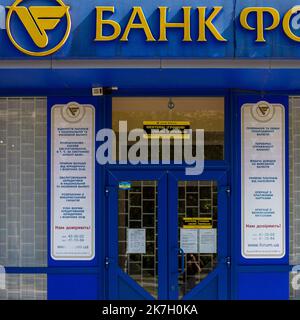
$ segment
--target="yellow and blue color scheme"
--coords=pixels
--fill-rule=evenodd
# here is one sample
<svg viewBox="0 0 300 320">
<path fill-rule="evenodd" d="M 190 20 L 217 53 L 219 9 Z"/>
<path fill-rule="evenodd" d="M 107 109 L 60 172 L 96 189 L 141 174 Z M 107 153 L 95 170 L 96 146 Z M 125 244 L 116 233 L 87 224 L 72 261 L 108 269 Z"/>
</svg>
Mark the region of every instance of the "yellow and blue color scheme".
<svg viewBox="0 0 300 320">
<path fill-rule="evenodd" d="M 0 31 L 0 64 L 4 59 L 7 65 L 0 68 L 0 95 L 40 95 L 48 97 L 48 115 L 52 105 L 73 102 L 94 105 L 96 112 L 96 131 L 111 126 L 112 97 L 108 96 L 95 98 L 90 95 L 92 86 L 119 86 L 118 96 L 225 96 L 225 161 L 209 161 L 205 163 L 204 178 L 210 172 L 224 187 L 231 184 L 232 192 L 230 199 L 221 194 L 220 221 L 225 227 L 220 240 L 222 257 L 231 256 L 231 269 L 228 273 L 224 262 L 208 282 L 206 289 L 194 292 L 190 299 L 211 298 L 238 299 L 289 299 L 289 275 L 288 246 L 282 259 L 246 260 L 241 255 L 240 186 L 240 108 L 245 103 L 255 103 L 262 100 L 283 104 L 288 115 L 288 95 L 300 93 L 300 83 L 299 70 L 291 68 L 272 69 L 266 68 L 233 67 L 179 68 L 171 64 L 169 68 L 157 67 L 149 68 L 147 63 L 162 60 L 170 62 L 183 59 L 186 64 L 203 59 L 213 62 L 220 59 L 232 60 L 243 59 L 298 59 L 300 55 L 298 20 L 291 22 L 298 13 L 290 10 L 299 4 L 297 0 L 277 1 L 260 0 L 255 2 L 248 0 L 185 0 L 183 9 L 182 1 L 162 0 L 145 1 L 132 0 L 104 1 L 54 0 L 3 0 L 5 26 Z M 116 220 L 110 213 L 116 209 L 115 190 L 108 198 L 104 189 L 111 184 L 117 187 L 123 182 L 138 177 L 142 179 L 160 178 L 162 186 L 173 183 L 182 177 L 183 169 L 175 166 L 137 167 L 102 167 L 97 165 L 95 170 L 96 208 L 96 255 L 92 261 L 54 261 L 49 254 L 47 268 L 7 268 L 8 273 L 46 273 L 48 277 L 48 299 L 105 299 L 112 298 L 145 299 L 139 288 L 115 268 L 107 268 L 105 259 L 109 257 L 115 263 L 117 249 L 115 241 L 108 236 L 115 236 Z M 161 281 L 160 292 L 166 298 L 174 298 L 170 292 L 170 287 L 175 279 L 163 268 L 162 273 L 168 281 Z M 86 61 L 99 62 L 112 61 L 116 63 L 120 60 L 129 64 L 125 67 L 114 67 L 110 64 L 95 68 L 87 66 Z M 161 235 L 170 234 L 170 241 L 176 243 L 175 224 L 162 226 Z M 172 264 L 177 264 L 163 247 L 160 252 L 161 257 Z M 69 67 L 68 63 L 73 59 L 85 63 L 86 67 Z M 48 164 L 51 144 L 50 134 L 51 125 L 48 120 Z M 168 199 L 173 193 L 161 193 L 162 199 Z M 28 61 L 26 67 L 18 67 L 18 62 Z M 132 60 L 140 62 L 140 67 L 131 66 Z M 51 181 L 51 173 L 49 165 L 47 181 Z M 49 210 L 48 233 L 50 238 L 50 214 Z M 165 176 L 166 171 L 175 173 L 171 176 Z M 62 65 L 53 67 L 58 60 Z M 287 244 L 289 232 L 288 227 L 286 232 Z M 14 67 L 9 67 L 10 61 Z"/>
</svg>

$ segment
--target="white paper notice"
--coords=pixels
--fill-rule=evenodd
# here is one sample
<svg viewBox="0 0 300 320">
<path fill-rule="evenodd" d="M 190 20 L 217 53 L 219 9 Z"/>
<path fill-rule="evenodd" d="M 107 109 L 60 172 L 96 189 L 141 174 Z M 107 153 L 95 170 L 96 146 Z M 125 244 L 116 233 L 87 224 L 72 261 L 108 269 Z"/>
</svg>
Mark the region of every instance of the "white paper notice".
<svg viewBox="0 0 300 320">
<path fill-rule="evenodd" d="M 283 105 L 276 104 L 272 104 L 262 101 L 256 104 L 246 104 L 242 106 L 241 115 L 242 137 L 242 159 L 241 163 L 242 173 L 241 177 L 242 199 L 242 255 L 246 258 L 282 258 L 285 254 L 285 113 Z"/>
<path fill-rule="evenodd" d="M 199 246 L 198 253 L 211 254 L 216 253 L 217 251 L 217 234 L 216 229 L 200 229 L 198 233 L 198 240 Z"/>
<path fill-rule="evenodd" d="M 185 253 L 197 253 L 198 251 L 198 230 L 196 229 L 185 229 L 181 228 L 180 231 L 180 247 L 184 252 Z"/>
<path fill-rule="evenodd" d="M 51 255 L 54 260 L 91 260 L 94 256 L 94 166 L 95 158 L 94 153 L 95 147 L 94 142 L 95 136 L 94 111 L 94 107 L 90 105 L 81 105 L 74 102 L 65 105 L 56 105 L 52 107 L 51 120 L 51 137 L 52 141 L 51 156 Z"/>
<path fill-rule="evenodd" d="M 127 229 L 127 251 L 126 249 L 127 254 L 145 254 L 146 252 L 146 230 L 144 229 Z"/>
</svg>

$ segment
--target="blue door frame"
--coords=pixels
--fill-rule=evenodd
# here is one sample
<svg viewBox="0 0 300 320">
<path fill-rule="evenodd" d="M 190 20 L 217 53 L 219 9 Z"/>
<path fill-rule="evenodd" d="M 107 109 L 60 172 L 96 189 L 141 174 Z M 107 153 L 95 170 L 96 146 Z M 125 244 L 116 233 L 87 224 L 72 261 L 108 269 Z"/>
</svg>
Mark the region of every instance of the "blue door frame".
<svg viewBox="0 0 300 320">
<path fill-rule="evenodd" d="M 107 280 L 107 299 L 155 299 L 125 273 L 121 269 L 118 265 L 118 187 L 120 181 L 155 180 L 158 182 L 158 291 L 158 299 L 164 300 L 169 299 L 174 300 L 178 299 L 179 294 L 178 277 L 178 212 L 177 205 L 178 201 L 177 190 L 178 181 L 212 180 L 217 182 L 218 190 L 218 265 L 206 278 L 183 297 L 183 299 L 191 300 L 206 299 L 227 299 L 230 297 L 229 290 L 229 278 L 228 257 L 230 244 L 229 239 L 229 233 L 228 229 L 230 224 L 228 205 L 229 205 L 227 187 L 228 183 L 226 170 L 206 170 L 199 176 L 186 176 L 183 170 L 171 170 L 136 169 L 132 170 L 123 168 L 123 170 L 107 170 L 107 185 L 106 189 L 108 210 L 107 211 L 107 220 L 109 225 L 107 243 L 109 244 L 106 262 Z"/>
<path fill-rule="evenodd" d="M 214 299 L 225 300 L 230 298 L 228 282 L 230 268 L 229 251 L 230 239 L 228 230 L 230 223 L 229 199 L 227 175 L 226 171 L 216 171 L 206 170 L 199 176 L 188 176 L 182 171 L 169 171 L 168 178 L 168 201 L 169 205 L 168 212 L 169 217 L 168 222 L 169 242 L 168 255 L 170 263 L 169 274 L 169 299 L 177 299 L 179 290 L 178 285 L 178 263 L 177 254 L 174 254 L 174 248 L 178 250 L 178 194 L 177 187 L 179 181 L 187 181 L 210 180 L 217 182 L 218 199 L 217 248 L 217 267 L 204 279 L 183 297 L 184 300 L 203 300 Z"/>
</svg>

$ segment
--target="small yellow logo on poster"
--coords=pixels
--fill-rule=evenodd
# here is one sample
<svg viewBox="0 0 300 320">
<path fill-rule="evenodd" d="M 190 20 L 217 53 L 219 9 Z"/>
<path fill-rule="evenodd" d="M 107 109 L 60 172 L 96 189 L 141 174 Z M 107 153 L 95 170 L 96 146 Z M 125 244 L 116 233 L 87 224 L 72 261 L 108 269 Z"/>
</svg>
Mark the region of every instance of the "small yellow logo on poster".
<svg viewBox="0 0 300 320">
<path fill-rule="evenodd" d="M 267 122 L 271 120 L 274 116 L 275 112 L 274 106 L 264 101 L 262 101 L 253 106 L 251 112 L 254 119 L 260 122 Z"/>
<path fill-rule="evenodd" d="M 62 113 L 62 117 L 66 122 L 73 123 L 77 123 L 81 121 L 84 118 L 85 114 L 85 107 L 75 102 L 71 102 L 63 107 L 61 111 Z"/>
</svg>

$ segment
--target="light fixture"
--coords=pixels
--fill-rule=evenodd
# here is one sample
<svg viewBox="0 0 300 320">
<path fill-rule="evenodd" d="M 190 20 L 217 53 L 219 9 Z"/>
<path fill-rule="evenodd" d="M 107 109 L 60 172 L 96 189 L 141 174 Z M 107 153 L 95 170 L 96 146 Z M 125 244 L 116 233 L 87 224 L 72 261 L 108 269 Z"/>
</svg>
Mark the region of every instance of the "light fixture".
<svg viewBox="0 0 300 320">
<path fill-rule="evenodd" d="M 169 110 L 173 110 L 175 108 L 175 104 L 172 99 L 173 98 L 169 98 L 168 106 Z"/>
</svg>

